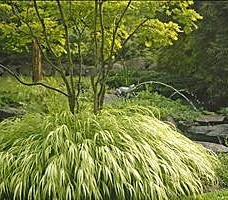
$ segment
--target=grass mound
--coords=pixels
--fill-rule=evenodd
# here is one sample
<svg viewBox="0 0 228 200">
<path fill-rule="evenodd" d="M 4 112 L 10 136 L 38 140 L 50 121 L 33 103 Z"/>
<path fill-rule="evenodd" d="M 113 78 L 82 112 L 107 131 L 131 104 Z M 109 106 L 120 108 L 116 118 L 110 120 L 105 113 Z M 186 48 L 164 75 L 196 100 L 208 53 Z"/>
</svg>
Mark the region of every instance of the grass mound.
<svg viewBox="0 0 228 200">
<path fill-rule="evenodd" d="M 0 138 L 1 142 L 0 147 L 0 199 L 126 199 L 171 199 L 185 195 L 193 195 L 201 192 L 208 187 L 213 186 L 217 182 L 214 170 L 217 165 L 217 158 L 210 152 L 181 135 L 166 124 L 153 117 L 149 111 L 138 107 L 132 107 L 130 111 L 125 111 L 117 109 L 107 109 L 98 115 L 94 115 L 89 112 L 85 112 L 75 116 L 65 112 L 59 115 L 37 116 L 24 117 L 14 122 L 6 121 L 0 125 Z M 12 139 L 7 143 L 8 137 Z M 34 124 L 34 130 L 30 129 Z M 32 124 L 28 124 L 29 119 Z M 16 129 L 17 125 L 21 128 Z"/>
</svg>

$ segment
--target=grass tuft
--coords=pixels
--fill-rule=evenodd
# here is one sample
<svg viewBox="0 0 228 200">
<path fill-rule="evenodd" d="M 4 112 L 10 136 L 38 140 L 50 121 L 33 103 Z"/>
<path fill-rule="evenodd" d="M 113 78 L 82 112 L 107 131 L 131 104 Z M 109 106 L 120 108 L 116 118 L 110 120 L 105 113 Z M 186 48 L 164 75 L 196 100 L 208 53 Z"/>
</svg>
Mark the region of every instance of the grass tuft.
<svg viewBox="0 0 228 200">
<path fill-rule="evenodd" d="M 7 120 L 0 124 L 0 199 L 107 199 L 171 199 L 188 195 L 195 195 L 217 184 L 215 169 L 218 164 L 217 158 L 213 153 L 194 143 L 174 130 L 166 124 L 153 117 L 149 110 L 135 105 L 127 110 L 108 108 L 98 115 L 94 115 L 89 112 L 79 113 L 76 117 L 67 112 L 54 115 L 27 115 L 16 121 Z"/>
</svg>

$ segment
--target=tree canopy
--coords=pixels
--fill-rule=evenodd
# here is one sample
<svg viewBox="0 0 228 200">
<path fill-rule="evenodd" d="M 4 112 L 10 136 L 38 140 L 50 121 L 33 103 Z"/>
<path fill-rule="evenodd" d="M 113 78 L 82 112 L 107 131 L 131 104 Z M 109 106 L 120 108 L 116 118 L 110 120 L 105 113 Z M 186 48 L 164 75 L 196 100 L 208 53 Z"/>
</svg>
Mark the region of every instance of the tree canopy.
<svg viewBox="0 0 228 200">
<path fill-rule="evenodd" d="M 130 41 L 134 40 L 148 48 L 158 49 L 164 46 L 172 45 L 174 41 L 178 39 L 178 35 L 182 32 L 188 33 L 197 28 L 196 21 L 202 18 L 199 14 L 192 9 L 193 1 L 109 1 L 97 0 L 93 2 L 89 1 L 66 1 L 44 2 L 33 0 L 35 1 L 10 1 L 7 3 L 0 3 L 1 19 L 0 30 L 2 34 L 0 39 L 3 43 L 2 50 L 25 51 L 29 51 L 32 41 L 36 41 L 44 57 L 61 75 L 65 84 L 69 96 L 73 98 L 71 101 L 75 101 L 76 97 L 76 90 L 80 90 L 80 88 L 75 88 L 75 84 L 73 80 L 73 74 L 75 62 L 79 63 L 79 75 L 83 62 L 90 62 L 94 67 L 94 72 L 91 78 L 91 82 L 94 93 L 94 110 L 101 110 L 105 91 L 105 85 L 109 71 L 112 69 L 114 62 L 118 60 L 126 45 Z M 64 75 L 66 69 L 71 77 L 69 83 Z M 62 67 L 62 63 L 68 63 L 66 68 Z M 75 105 L 71 105 L 71 111 Z"/>
<path fill-rule="evenodd" d="M 192 84 L 191 89 L 197 94 L 198 98 L 205 101 L 208 109 L 215 110 L 222 106 L 223 107 L 228 106 L 227 102 L 228 94 L 227 86 L 228 66 L 227 54 L 228 46 L 228 38 L 227 31 L 228 23 L 227 19 L 228 3 L 224 1 L 213 1 L 209 2 L 197 2 L 195 8 L 204 18 L 199 24 L 199 29 L 193 33 L 186 36 L 184 35 L 171 47 L 165 48 L 163 53 L 161 55 L 159 63 L 160 67 L 171 74 L 179 74 L 179 76 L 187 75 L 187 76 L 197 80 L 198 84 Z"/>
</svg>

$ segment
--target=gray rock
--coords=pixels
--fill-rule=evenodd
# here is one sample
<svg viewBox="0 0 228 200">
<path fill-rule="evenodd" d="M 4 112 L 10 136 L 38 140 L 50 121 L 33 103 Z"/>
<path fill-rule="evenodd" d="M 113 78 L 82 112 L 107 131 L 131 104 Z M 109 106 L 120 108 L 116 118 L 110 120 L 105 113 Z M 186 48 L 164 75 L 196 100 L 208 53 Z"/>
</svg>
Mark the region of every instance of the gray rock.
<svg viewBox="0 0 228 200">
<path fill-rule="evenodd" d="M 194 126 L 190 127 L 189 131 L 196 134 L 201 134 L 210 136 L 214 136 L 227 137 L 228 135 L 228 124 L 218 124 L 220 125 L 208 126 Z"/>
<path fill-rule="evenodd" d="M 166 118 L 165 116 L 164 122 L 174 127 L 177 127 L 177 125 L 174 119 L 172 118 L 174 117 L 168 116 Z"/>
<path fill-rule="evenodd" d="M 7 118 L 16 116 L 22 114 L 18 109 L 14 108 L 3 108 L 1 109 L 0 110 L 0 121 L 2 121 Z"/>
<path fill-rule="evenodd" d="M 128 60 L 125 62 L 126 66 L 131 68 L 132 69 L 146 69 L 149 65 L 149 64 L 146 60 L 145 58 L 141 57 L 135 57 L 137 58 L 133 58 L 129 60 Z"/>
<path fill-rule="evenodd" d="M 111 103 L 117 101 L 122 99 L 117 96 L 118 95 L 112 94 L 106 94 L 104 99 L 104 103 Z"/>
<path fill-rule="evenodd" d="M 113 71 L 119 71 L 124 69 L 124 66 L 119 62 L 115 63 L 114 64 L 112 70 Z"/>
<path fill-rule="evenodd" d="M 184 131 L 184 135 L 189 138 L 193 140 L 208 142 L 216 143 L 225 145 L 226 146 L 227 146 L 228 130 L 228 124 L 221 124 L 217 125 L 201 126 L 193 126 L 189 128 L 188 128 Z"/>
<path fill-rule="evenodd" d="M 220 144 L 211 143 L 209 142 L 195 141 L 196 143 L 200 144 L 206 148 L 210 150 L 211 150 L 216 153 L 220 152 L 227 153 L 228 151 L 228 147 L 225 146 Z"/>
<path fill-rule="evenodd" d="M 195 119 L 195 121 L 200 123 L 202 124 L 206 124 L 204 123 L 209 124 L 213 124 L 217 123 L 215 124 L 220 124 L 224 122 L 225 120 L 225 116 L 219 115 L 201 115 Z"/>
</svg>

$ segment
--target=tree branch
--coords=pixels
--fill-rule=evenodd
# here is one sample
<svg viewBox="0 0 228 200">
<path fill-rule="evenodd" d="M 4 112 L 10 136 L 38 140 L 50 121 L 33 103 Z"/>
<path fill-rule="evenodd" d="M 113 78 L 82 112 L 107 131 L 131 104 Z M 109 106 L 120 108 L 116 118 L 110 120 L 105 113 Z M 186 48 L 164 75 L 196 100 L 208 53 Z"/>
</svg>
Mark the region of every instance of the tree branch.
<svg viewBox="0 0 228 200">
<path fill-rule="evenodd" d="M 13 11 L 13 12 L 21 22 L 25 23 L 26 25 L 29 29 L 30 34 L 27 33 L 20 29 L 20 27 L 17 27 L 17 29 L 21 32 L 25 34 L 33 37 L 36 41 L 42 54 L 42 55 L 49 64 L 56 70 L 61 74 L 62 73 L 63 73 L 61 69 L 60 69 L 56 66 L 49 60 L 45 54 L 39 41 L 38 37 L 35 36 L 31 27 L 27 21 L 23 20 L 15 10 L 15 9 L 12 4 L 12 1 L 11 3 L 11 7 Z M 28 15 L 28 8 L 26 14 Z M 28 19 L 28 16 L 27 17 Z"/>
<path fill-rule="evenodd" d="M 65 96 L 69 97 L 69 95 L 61 90 L 58 89 L 48 85 L 44 83 L 27 83 L 23 81 L 12 71 L 6 67 L 4 65 L 0 64 L 0 68 L 1 68 L 6 71 L 12 76 L 19 82 L 24 85 L 29 86 L 38 86 L 38 85 L 42 86 L 51 90 L 53 90 L 59 93 L 64 95 Z"/>
<path fill-rule="evenodd" d="M 98 47 L 97 30 L 97 25 L 98 9 L 98 0 L 95 0 L 94 3 L 94 67 L 95 65 L 94 73 L 90 76 L 90 80 L 93 91 L 94 97 L 93 103 L 93 107 L 94 113 L 97 113 L 98 109 L 98 104 L 97 89 L 97 81 L 95 80 L 96 74 L 95 70 L 99 69 L 98 68 Z"/>
<path fill-rule="evenodd" d="M 64 92 L 59 89 L 55 88 L 44 83 L 36 82 L 38 83 L 27 83 L 20 79 L 19 76 L 18 76 L 12 71 L 6 67 L 4 65 L 0 64 L 0 68 L 1 68 L 6 71 L 12 76 L 19 82 L 24 85 L 29 86 L 42 86 L 49 89 L 57 92 L 65 96 L 69 97 L 69 95 L 68 94 Z"/>
<path fill-rule="evenodd" d="M 69 34 L 68 25 L 65 19 L 65 17 L 59 0 L 56 0 L 58 5 L 59 10 L 63 24 L 65 32 L 66 42 L 67 51 L 68 59 L 70 67 L 70 76 L 71 86 L 71 90 L 74 97 L 75 95 L 75 88 L 73 78 L 73 64 L 71 54 L 70 42 L 69 38 Z"/>
<path fill-rule="evenodd" d="M 122 48 L 126 45 L 128 41 L 132 38 L 137 31 L 150 19 L 148 18 L 145 19 L 139 23 L 136 27 L 129 35 L 122 43 Z M 120 53 L 120 52 L 119 50 L 116 56 L 115 55 L 115 60 L 112 62 L 115 63 L 116 62 Z"/>
<path fill-rule="evenodd" d="M 36 13 L 39 20 L 41 24 L 42 28 L 43 31 L 42 31 L 44 35 L 47 46 L 49 50 L 55 58 L 59 58 L 58 57 L 53 50 L 50 45 L 47 35 L 46 26 L 43 19 L 41 18 L 38 8 L 36 0 L 33 0 Z"/>
<path fill-rule="evenodd" d="M 23 20 L 20 16 L 16 11 L 16 10 L 13 5 L 11 1 L 10 3 L 11 7 L 13 11 L 13 12 L 21 22 L 25 23 L 29 29 L 30 33 L 30 34 L 36 41 L 42 54 L 42 55 L 45 59 L 53 68 L 59 72 L 66 86 L 68 93 L 71 94 L 71 90 L 68 82 L 64 74 L 64 70 L 63 67 L 60 68 L 53 64 L 54 63 L 50 61 L 44 52 L 38 38 L 35 36 L 31 27 L 27 21 Z M 43 33 L 45 35 L 45 39 L 48 46 L 49 43 L 48 39 L 47 37 L 45 24 L 42 25 Z M 58 59 L 58 58 L 54 53 L 53 55 L 57 61 Z M 48 48 L 52 53 L 51 48 L 49 44 Z M 37 16 L 39 13 L 37 6 L 36 4 L 37 12 Z M 42 20 L 39 14 L 39 21 L 41 22 Z M 22 31 L 19 28 L 17 29 L 20 31 Z"/>
<path fill-rule="evenodd" d="M 130 5 L 132 0 L 129 0 L 128 4 L 127 5 L 121 15 L 118 21 L 117 22 L 116 24 L 114 21 L 114 27 L 112 41 L 110 53 L 109 59 L 111 59 L 111 58 L 113 54 L 115 43 L 116 34 L 118 30 L 120 23 L 122 20 L 122 19 L 127 11 Z"/>
<path fill-rule="evenodd" d="M 129 35 L 122 44 L 122 46 L 125 46 L 126 44 L 137 31 L 150 19 L 148 18 L 144 19 L 132 32 L 132 33 L 129 34 Z"/>
</svg>

